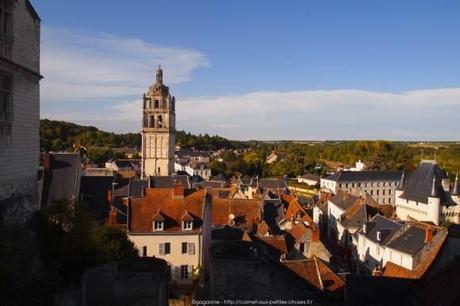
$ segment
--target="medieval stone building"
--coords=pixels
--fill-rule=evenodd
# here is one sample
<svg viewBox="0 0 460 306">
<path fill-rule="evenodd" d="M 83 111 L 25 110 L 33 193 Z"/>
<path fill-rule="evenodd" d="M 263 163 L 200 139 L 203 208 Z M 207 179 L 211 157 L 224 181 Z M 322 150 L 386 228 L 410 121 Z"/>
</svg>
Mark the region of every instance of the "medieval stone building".
<svg viewBox="0 0 460 306">
<path fill-rule="evenodd" d="M 142 153 L 142 176 L 166 176 L 171 174 L 174 170 L 175 129 L 175 99 L 170 93 L 168 87 L 163 84 L 163 72 L 160 66 L 156 72 L 156 82 L 151 86 L 146 94 L 144 94 L 143 103 Z"/>
<path fill-rule="evenodd" d="M 31 212 L 38 208 L 37 179 L 39 156 L 39 82 L 41 78 L 40 71 L 40 18 L 28 0 L 2 0 L 0 4 L 0 145 L 0 211 L 7 222 L 21 222 L 29 216 Z"/>
</svg>

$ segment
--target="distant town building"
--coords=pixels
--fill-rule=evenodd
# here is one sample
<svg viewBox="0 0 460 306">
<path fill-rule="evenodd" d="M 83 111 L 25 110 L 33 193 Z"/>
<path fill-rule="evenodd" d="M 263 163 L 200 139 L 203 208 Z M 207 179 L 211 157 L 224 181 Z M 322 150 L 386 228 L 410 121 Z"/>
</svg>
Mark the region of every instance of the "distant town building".
<svg viewBox="0 0 460 306">
<path fill-rule="evenodd" d="M 39 82 L 42 77 L 40 73 L 40 18 L 28 0 L 6 0 L 0 2 L 0 15 L 1 19 L 0 34 L 0 189 L 0 208 L 6 222 L 18 223 L 24 221 L 34 210 L 38 209 L 37 175 L 39 168 Z"/>
<path fill-rule="evenodd" d="M 320 183 L 320 177 L 316 175 L 310 174 L 306 174 L 297 177 L 297 182 L 300 183 L 306 184 L 310 186 L 315 186 Z"/>
<path fill-rule="evenodd" d="M 339 190 L 347 191 L 353 193 L 363 191 L 370 195 L 375 201 L 381 204 L 390 204 L 394 205 L 395 201 L 395 193 L 398 185 L 403 175 L 403 171 L 339 171 L 332 175 L 322 178 L 320 184 L 321 188 L 335 194 Z"/>
<path fill-rule="evenodd" d="M 281 152 L 272 151 L 270 155 L 266 157 L 266 163 L 269 164 L 273 163 L 284 158 L 284 154 L 280 153 Z"/>
<path fill-rule="evenodd" d="M 433 223 L 439 225 L 446 221 L 456 223 L 460 223 L 460 188 L 457 176 L 452 187 L 446 173 L 439 167 L 435 161 L 422 161 L 417 168 L 408 178 L 402 177 L 396 193 L 396 213 L 398 217 L 404 220 L 412 218 L 422 221 L 428 221 Z"/>
<path fill-rule="evenodd" d="M 205 163 L 201 163 L 193 162 L 184 167 L 185 172 L 191 176 L 199 176 L 203 179 L 208 181 L 211 177 L 211 169 L 209 169 Z"/>
<path fill-rule="evenodd" d="M 144 96 L 143 100 L 142 143 L 142 177 L 158 175 L 165 176 L 172 174 L 174 170 L 175 131 L 175 97 L 170 94 L 168 87 L 163 84 L 163 71 L 159 66 L 156 72 L 156 82 L 152 85 Z"/>
</svg>

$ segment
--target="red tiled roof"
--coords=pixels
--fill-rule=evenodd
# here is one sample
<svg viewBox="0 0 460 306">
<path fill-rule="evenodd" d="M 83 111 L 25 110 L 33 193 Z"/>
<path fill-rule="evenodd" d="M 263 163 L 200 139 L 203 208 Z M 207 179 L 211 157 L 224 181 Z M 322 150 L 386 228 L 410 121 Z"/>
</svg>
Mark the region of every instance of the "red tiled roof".
<svg viewBox="0 0 460 306">
<path fill-rule="evenodd" d="M 260 201 L 255 199 L 251 200 L 247 199 L 235 199 L 212 197 L 211 222 L 214 225 L 224 225 L 229 224 L 229 215 L 233 213 L 234 219 L 234 226 L 238 227 L 242 227 L 248 230 L 252 230 L 253 226 L 259 222 L 260 218 Z"/>
<path fill-rule="evenodd" d="M 288 231 L 292 236 L 295 240 L 297 242 L 305 236 L 308 230 L 308 228 L 303 223 L 299 223 L 290 228 L 292 229 Z"/>
<path fill-rule="evenodd" d="M 130 211 L 128 228 L 130 232 L 139 233 L 143 233 L 152 232 L 152 226 L 153 218 L 160 212 L 165 219 L 164 230 L 166 232 L 182 231 L 181 218 L 187 212 L 192 215 L 196 224 L 194 224 L 194 231 L 198 231 L 202 221 L 204 208 L 205 196 L 205 189 L 198 190 L 182 198 L 178 197 L 174 197 L 174 193 L 172 188 L 167 189 L 155 188 L 147 188 L 145 197 L 133 199 L 130 205 Z"/>
<path fill-rule="evenodd" d="M 288 253 L 288 249 L 286 241 L 284 236 L 283 235 L 269 236 L 261 236 L 257 235 L 256 238 L 267 245 L 273 250 L 281 254 L 278 255 L 286 254 Z"/>
<path fill-rule="evenodd" d="M 264 220 L 257 225 L 257 229 L 256 234 L 261 236 L 265 236 L 269 231 L 270 229 L 268 225 Z"/>
<path fill-rule="evenodd" d="M 316 227 L 312 219 L 298 201 L 292 194 L 288 195 L 281 194 L 281 196 L 282 200 L 288 203 L 288 206 L 285 215 L 285 220 L 293 218 L 291 217 L 296 217 L 299 212 L 302 220 L 302 221 L 307 222 L 311 228 L 315 228 Z"/>
<path fill-rule="evenodd" d="M 287 261 L 282 261 L 282 264 L 288 268 L 297 275 L 302 278 L 315 287 L 320 290 L 324 290 L 324 289 L 317 264 L 316 260 L 314 259 L 297 260 Z"/>
<path fill-rule="evenodd" d="M 325 291 L 334 292 L 344 287 L 345 283 L 339 276 L 335 273 L 320 259 L 316 257 L 314 257 L 310 259 L 282 261 L 282 264 L 312 285 L 320 290 Z"/>
</svg>

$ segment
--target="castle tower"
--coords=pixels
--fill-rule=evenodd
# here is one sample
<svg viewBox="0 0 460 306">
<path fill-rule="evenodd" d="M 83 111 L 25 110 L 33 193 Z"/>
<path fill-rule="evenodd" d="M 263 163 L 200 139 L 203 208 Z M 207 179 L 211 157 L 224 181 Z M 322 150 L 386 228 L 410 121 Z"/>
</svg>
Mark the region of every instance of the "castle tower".
<svg viewBox="0 0 460 306">
<path fill-rule="evenodd" d="M 169 92 L 169 88 L 163 84 L 163 72 L 160 65 L 156 71 L 156 81 L 144 95 L 143 100 L 142 140 L 142 176 L 166 176 L 172 174 L 174 167 L 175 129 L 175 98 Z"/>
<path fill-rule="evenodd" d="M 441 221 L 441 200 L 440 198 L 436 180 L 436 178 L 434 175 L 432 183 L 431 191 L 428 197 L 428 219 L 437 225 L 440 225 Z"/>
</svg>

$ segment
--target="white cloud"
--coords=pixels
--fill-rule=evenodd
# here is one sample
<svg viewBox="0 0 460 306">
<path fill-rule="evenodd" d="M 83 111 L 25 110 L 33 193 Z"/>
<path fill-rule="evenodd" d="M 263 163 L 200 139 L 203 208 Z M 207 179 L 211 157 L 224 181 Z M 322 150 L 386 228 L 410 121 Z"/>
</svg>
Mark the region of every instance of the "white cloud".
<svg viewBox="0 0 460 306">
<path fill-rule="evenodd" d="M 366 91 L 360 90 L 327 90 L 282 92 L 276 91 L 261 91 L 238 95 L 199 97 L 177 97 L 177 128 L 199 133 L 217 134 L 235 139 L 373 139 L 416 140 L 435 139 L 458 140 L 460 127 L 459 113 L 460 105 L 460 88 L 446 88 L 409 91 L 400 93 Z M 155 66 L 160 63 L 167 67 L 166 82 L 171 85 L 174 93 L 174 84 L 188 81 L 194 69 L 209 66 L 206 56 L 195 50 L 160 46 L 138 39 L 99 34 L 81 34 L 44 26 L 42 45 L 42 74 L 46 77 L 42 82 L 42 117 L 93 125 L 109 131 L 124 132 L 140 131 L 141 103 L 137 98 L 153 81 Z"/>
<path fill-rule="evenodd" d="M 267 140 L 280 139 L 318 140 L 329 139 L 379 139 L 402 140 L 458 140 L 460 127 L 458 116 L 460 101 L 460 87 L 447 89 L 424 90 L 395 93 L 349 90 L 274 92 L 253 92 L 249 94 L 212 97 L 178 98 L 176 115 L 178 128 L 197 133 L 217 134 L 234 139 L 263 139 Z M 139 132 L 141 119 L 141 100 L 135 100 L 122 103 L 101 114 L 92 113 L 91 117 L 80 114 L 63 113 L 58 117 L 86 124 L 92 124 L 107 130 Z"/>
<path fill-rule="evenodd" d="M 160 63 L 167 68 L 166 82 L 173 84 L 189 81 L 191 72 L 196 68 L 209 66 L 206 57 L 198 51 L 189 49 L 161 46 L 134 38 L 121 37 L 103 34 L 82 34 L 55 28 L 43 27 L 42 52 L 42 73 L 45 77 L 42 83 L 42 102 L 49 103 L 55 101 L 101 98 L 140 95 L 153 80 L 155 67 Z"/>
</svg>

